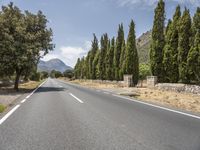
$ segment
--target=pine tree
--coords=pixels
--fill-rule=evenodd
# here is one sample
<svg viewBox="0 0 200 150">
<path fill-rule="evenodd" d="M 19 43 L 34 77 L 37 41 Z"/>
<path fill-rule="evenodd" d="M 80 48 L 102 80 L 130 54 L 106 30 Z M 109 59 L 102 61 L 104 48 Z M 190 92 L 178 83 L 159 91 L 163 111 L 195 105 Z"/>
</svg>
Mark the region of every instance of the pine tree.
<svg viewBox="0 0 200 150">
<path fill-rule="evenodd" d="M 93 62 L 97 51 L 98 51 L 99 47 L 98 49 L 98 40 L 95 34 L 93 34 L 94 40 L 93 38 L 92 44 L 90 56 L 89 63 L 89 67 L 90 77 L 91 79 L 95 79 L 96 78 L 95 75 L 95 66 L 93 66 Z"/>
<path fill-rule="evenodd" d="M 180 21 L 179 32 L 178 52 L 179 72 L 179 80 L 184 83 L 188 83 L 190 80 L 188 75 L 187 64 L 187 59 L 188 53 L 190 49 L 190 45 L 191 27 L 191 19 L 189 10 L 185 8 L 185 11 L 184 11 Z"/>
<path fill-rule="evenodd" d="M 114 51 L 115 47 L 115 38 L 113 37 L 110 44 L 109 48 L 107 52 L 106 61 L 106 79 L 109 80 L 113 80 L 114 75 L 113 70 L 114 65 L 113 64 Z"/>
<path fill-rule="evenodd" d="M 133 76 L 133 83 L 135 86 L 138 82 L 139 76 L 139 62 L 137 50 L 136 45 L 135 27 L 135 25 L 133 21 L 133 19 L 130 24 L 130 27 L 127 41 L 126 54 L 126 62 L 125 67 L 126 65 L 125 73 L 128 74 L 132 74 Z"/>
<path fill-rule="evenodd" d="M 99 63 L 99 68 L 100 78 L 101 80 L 105 80 L 106 76 L 106 62 L 105 64 L 106 58 L 105 60 L 106 56 L 106 55 L 108 47 L 108 39 L 109 41 L 108 36 L 109 35 L 105 34 L 101 37 L 101 46 L 100 50 Z"/>
<path fill-rule="evenodd" d="M 120 26 L 119 24 L 118 35 L 116 41 L 116 45 L 114 55 L 114 64 L 115 76 L 115 80 L 119 80 L 119 75 L 120 65 L 119 67 L 120 63 L 120 58 L 122 47 L 124 40 L 124 35 L 123 24 L 121 24 Z"/>
<path fill-rule="evenodd" d="M 198 30 L 195 37 L 194 46 L 192 46 L 189 52 L 187 60 L 187 64 L 188 70 L 190 77 L 194 77 L 192 79 L 198 82 L 199 84 L 200 82 L 200 30 Z"/>
<path fill-rule="evenodd" d="M 163 0 L 159 0 L 158 4 L 155 10 L 154 22 L 153 26 L 152 35 L 152 41 L 150 51 L 150 62 L 152 74 L 158 77 L 158 81 L 162 82 L 163 80 L 163 67 L 162 63 L 163 57 L 163 50 L 165 42 L 164 36 L 164 32 L 165 10 L 165 4 Z"/>
<path fill-rule="evenodd" d="M 164 70 L 165 74 L 164 74 L 166 83 L 167 82 L 171 82 L 174 83 L 178 82 L 179 77 L 178 66 L 178 41 L 179 37 L 178 32 L 178 26 L 180 19 L 181 15 L 180 6 L 177 6 L 176 11 L 173 17 L 173 22 L 169 21 L 167 30 L 166 31 L 166 36 L 165 41 L 166 39 L 166 44 L 164 48 L 164 52 L 163 61 Z"/>
</svg>

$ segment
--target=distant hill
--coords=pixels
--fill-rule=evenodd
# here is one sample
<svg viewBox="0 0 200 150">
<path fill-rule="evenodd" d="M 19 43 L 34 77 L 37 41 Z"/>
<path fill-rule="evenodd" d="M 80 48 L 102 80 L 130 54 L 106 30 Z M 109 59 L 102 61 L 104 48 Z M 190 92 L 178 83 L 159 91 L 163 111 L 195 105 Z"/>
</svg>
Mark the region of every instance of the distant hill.
<svg viewBox="0 0 200 150">
<path fill-rule="evenodd" d="M 64 72 L 66 70 L 72 70 L 73 68 L 69 66 L 67 66 L 64 62 L 59 59 L 52 59 L 48 61 L 42 61 L 41 59 L 38 65 L 38 71 L 44 71 L 51 72 L 52 70 L 61 71 L 59 72 Z"/>
<path fill-rule="evenodd" d="M 151 35 L 152 31 L 147 31 L 147 32 L 142 34 L 137 40 L 137 42 L 136 40 L 138 52 L 139 58 L 139 62 L 142 63 L 148 63 L 149 61 L 149 52 L 151 41 Z"/>
</svg>

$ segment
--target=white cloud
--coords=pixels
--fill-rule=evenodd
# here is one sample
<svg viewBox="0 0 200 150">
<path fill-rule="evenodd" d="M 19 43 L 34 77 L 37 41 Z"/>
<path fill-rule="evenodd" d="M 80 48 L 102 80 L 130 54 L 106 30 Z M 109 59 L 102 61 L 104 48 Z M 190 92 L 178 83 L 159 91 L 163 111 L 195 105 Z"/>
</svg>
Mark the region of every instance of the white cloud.
<svg viewBox="0 0 200 150">
<path fill-rule="evenodd" d="M 157 0 L 117 0 L 118 5 L 122 7 L 125 6 L 133 5 L 136 4 L 140 4 L 148 6 L 152 6 L 157 5 L 155 4 L 159 1 Z M 200 0 L 164 0 L 168 2 L 170 1 L 171 2 L 177 2 L 181 4 L 186 4 L 184 3 L 189 4 L 196 6 L 199 6 L 200 4 Z"/>
<path fill-rule="evenodd" d="M 54 58 L 58 58 L 65 62 L 65 64 L 70 66 L 73 67 L 74 67 L 78 58 L 82 57 L 87 55 L 87 53 L 89 50 L 91 46 L 91 42 L 87 41 L 85 41 L 84 45 L 82 47 L 70 46 L 61 46 L 56 52 L 56 50 L 51 53 L 47 54 L 42 60 L 48 61 L 49 60 Z"/>
</svg>

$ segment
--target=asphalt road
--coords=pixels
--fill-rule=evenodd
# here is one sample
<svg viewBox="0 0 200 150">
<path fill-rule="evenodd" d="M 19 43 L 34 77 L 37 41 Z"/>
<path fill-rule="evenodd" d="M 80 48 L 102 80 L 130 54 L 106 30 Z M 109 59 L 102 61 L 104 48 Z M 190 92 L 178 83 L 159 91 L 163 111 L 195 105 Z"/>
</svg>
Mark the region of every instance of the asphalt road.
<svg viewBox="0 0 200 150">
<path fill-rule="evenodd" d="M 29 96 L 23 101 L 17 105 L 10 116 L 5 120 L 0 122 L 0 150 L 200 150 L 200 119 L 174 112 L 154 107 L 115 96 L 111 93 L 86 88 L 52 79 L 48 79 L 46 83 L 41 86 L 37 91 Z"/>
</svg>

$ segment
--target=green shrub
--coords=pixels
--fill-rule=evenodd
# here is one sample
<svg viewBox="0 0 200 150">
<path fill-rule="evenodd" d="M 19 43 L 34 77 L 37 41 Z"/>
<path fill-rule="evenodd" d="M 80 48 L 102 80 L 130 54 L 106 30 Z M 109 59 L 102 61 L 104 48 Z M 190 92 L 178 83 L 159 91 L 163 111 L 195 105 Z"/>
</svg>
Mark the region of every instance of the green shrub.
<svg viewBox="0 0 200 150">
<path fill-rule="evenodd" d="M 4 105 L 0 104 L 0 113 L 2 113 L 5 109 L 6 107 Z"/>
</svg>

